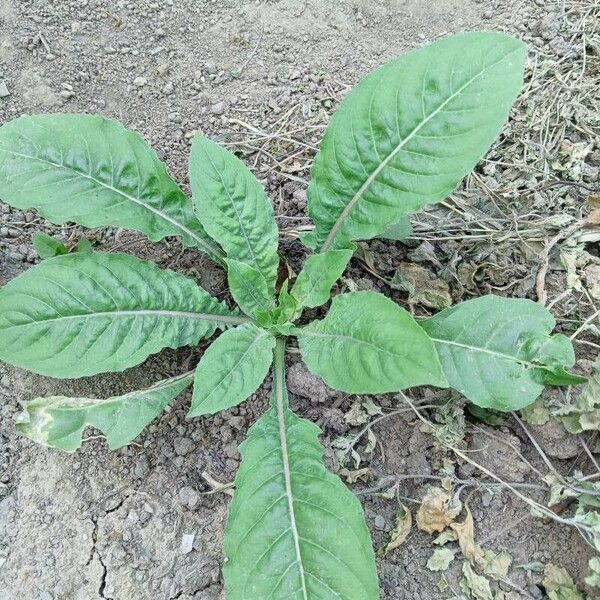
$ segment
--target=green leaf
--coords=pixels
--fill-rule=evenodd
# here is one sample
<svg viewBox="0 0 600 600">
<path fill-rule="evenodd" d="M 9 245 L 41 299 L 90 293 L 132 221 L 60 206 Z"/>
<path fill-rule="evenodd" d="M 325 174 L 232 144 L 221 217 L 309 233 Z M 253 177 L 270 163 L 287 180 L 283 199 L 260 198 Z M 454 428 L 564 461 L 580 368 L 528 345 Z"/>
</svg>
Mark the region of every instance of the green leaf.
<svg viewBox="0 0 600 600">
<path fill-rule="evenodd" d="M 384 239 L 388 239 L 396 241 L 401 241 L 411 236 L 413 231 L 410 219 L 408 216 L 404 215 L 397 221 L 387 227 L 379 237 Z"/>
<path fill-rule="evenodd" d="M 189 168 L 195 213 L 209 235 L 223 247 L 227 257 L 247 264 L 262 274 L 266 281 L 270 294 L 274 293 L 279 262 L 278 250 L 278 232 L 271 204 L 262 187 L 244 163 L 231 153 L 210 140 L 201 136 L 196 136 L 192 145 Z"/>
<path fill-rule="evenodd" d="M 310 370 L 321 377 L 330 387 L 349 393 L 382 393 L 398 391 L 409 387 L 428 384 L 443 387 L 447 385 L 434 345 L 409 313 L 381 294 L 369 291 L 363 291 L 336 296 L 326 317 L 296 331 L 302 356 Z"/>
<path fill-rule="evenodd" d="M 216 260 L 221 260 L 222 252 L 207 235 L 193 213 L 191 203 L 171 178 L 156 154 L 137 133 L 127 130 L 118 122 L 94 115 L 75 114 L 22 116 L 0 127 L 0 198 L 14 207 L 21 209 L 34 208 L 49 221 L 60 224 L 70 221 L 88 227 L 112 226 L 129 228 L 145 233 L 151 241 L 158 241 L 167 236 L 180 236 L 186 245 L 201 248 Z"/>
<path fill-rule="evenodd" d="M 314 254 L 308 257 L 292 288 L 291 293 L 301 306 L 312 308 L 320 306 L 329 300 L 332 286 L 341 276 L 353 254 L 353 250 L 332 250 L 319 254 Z"/>
<path fill-rule="evenodd" d="M 567 371 L 561 366 L 556 366 L 551 368 L 543 368 L 540 374 L 542 382 L 546 385 L 557 386 L 579 385 L 588 382 L 587 378 Z"/>
<path fill-rule="evenodd" d="M 83 253 L 88 253 L 93 251 L 92 242 L 86 238 L 80 238 L 77 243 L 74 251 L 76 252 Z"/>
<path fill-rule="evenodd" d="M 288 292 L 289 281 L 287 278 L 282 284 L 279 294 L 278 305 L 273 314 L 273 323 L 277 325 L 284 325 L 296 319 L 300 312 L 298 301 Z"/>
<path fill-rule="evenodd" d="M 194 380 L 194 390 L 188 418 L 215 413 L 239 404 L 256 391 L 265 378 L 271 365 L 275 339 L 272 334 L 250 323 L 247 323 L 225 332 L 206 350 L 196 369 Z"/>
<path fill-rule="evenodd" d="M 527 423 L 538 426 L 546 424 L 550 419 L 550 413 L 548 408 L 545 403 L 543 398 L 541 396 L 531 404 L 524 408 L 520 411 L 522 420 Z"/>
<path fill-rule="evenodd" d="M 456 552 L 444 547 L 434 549 L 432 556 L 428 560 L 426 565 L 428 569 L 435 572 L 440 571 L 446 571 L 454 559 Z"/>
<path fill-rule="evenodd" d="M 477 574 L 472 568 L 468 561 L 464 561 L 462 567 L 464 577 L 460 582 L 460 586 L 463 591 L 476 600 L 493 600 L 493 596 L 491 590 L 489 580 L 483 576 Z"/>
<path fill-rule="evenodd" d="M 258 315 L 265 315 L 270 313 L 274 307 L 273 297 L 269 292 L 267 283 L 262 273 L 258 271 L 246 263 L 230 259 L 226 259 L 228 274 L 228 280 L 230 291 L 235 301 L 245 314 L 254 317 Z"/>
<path fill-rule="evenodd" d="M 288 409 L 283 366 L 283 344 L 279 340 L 276 352 L 273 391 L 271 408 L 250 430 L 247 440 L 241 445 L 242 463 L 235 480 L 235 494 L 230 505 L 224 545 L 227 561 L 223 568 L 228 600 L 273 599 L 305 600 L 314 599 L 375 600 L 379 598 L 374 555 L 360 504 L 337 477 L 327 471 L 322 461 L 322 449 L 318 442 L 319 428 L 312 423 L 297 417 Z"/>
<path fill-rule="evenodd" d="M 64 244 L 55 238 L 49 235 L 41 233 L 32 236 L 32 244 L 34 249 L 41 259 L 46 259 L 61 255 L 68 254 L 68 249 Z"/>
<path fill-rule="evenodd" d="M 191 280 L 172 271 L 159 269 L 155 264 L 127 255 L 95 252 L 70 254 L 46 260 L 11 281 L 0 290 L 0 359 L 41 374 L 57 377 L 80 377 L 108 371 L 120 371 L 137 364 L 163 348 L 197 344 L 200 338 L 212 335 L 216 330 L 248 320 L 231 312 Z"/>
<path fill-rule="evenodd" d="M 594 556 L 588 560 L 588 567 L 590 572 L 589 576 L 585 577 L 585 583 L 589 586 L 600 587 L 600 557 Z"/>
<path fill-rule="evenodd" d="M 391 223 L 396 223 L 405 215 L 418 210 L 426 204 L 439 201 L 450 193 L 486 152 L 506 121 L 510 107 L 522 86 L 522 75 L 526 49 L 522 42 L 499 33 L 467 33 L 446 38 L 404 55 L 368 75 L 347 96 L 330 122 L 313 165 L 308 193 L 309 213 L 315 224 L 315 231 L 307 238 L 310 246 L 322 251 L 348 247 L 350 240 L 367 239 L 381 235 Z"/>
<path fill-rule="evenodd" d="M 570 341 L 563 335 L 550 335 L 556 321 L 544 307 L 530 300 L 505 298 L 489 295 L 461 303 L 421 322 L 421 326 L 435 343 L 447 378 L 451 386 L 479 406 L 504 411 L 518 410 L 534 402 L 544 388 L 544 379 L 548 371 L 574 365 L 575 359 Z"/>
<path fill-rule="evenodd" d="M 557 566 L 551 563 L 547 563 L 544 569 L 544 578 L 542 584 L 550 600 L 584 600 L 584 596 L 578 591 L 573 579 L 569 574 L 565 568 Z"/>
<path fill-rule="evenodd" d="M 553 412 L 554 416 L 559 417 L 565 428 L 572 434 L 578 434 L 583 431 L 592 430 L 600 431 L 600 358 L 595 363 L 593 372 L 588 382 L 582 389 L 577 399 L 571 404 L 565 406 Z"/>
<path fill-rule="evenodd" d="M 82 442 L 82 434 L 87 426 L 92 426 L 104 433 L 110 449 L 116 449 L 129 444 L 155 418 L 163 411 L 167 404 L 192 383 L 194 373 L 187 373 L 179 376 L 161 381 L 149 388 L 106 399 L 74 398 L 55 396 L 46 398 L 40 397 L 26 403 L 23 411 L 15 417 L 15 427 L 18 432 L 38 443 L 71 452 L 80 447 Z"/>
<path fill-rule="evenodd" d="M 505 417 L 493 411 L 483 408 L 472 403 L 468 403 L 466 407 L 468 411 L 477 421 L 485 423 L 492 426 L 497 427 L 504 425 L 506 421 Z"/>
</svg>

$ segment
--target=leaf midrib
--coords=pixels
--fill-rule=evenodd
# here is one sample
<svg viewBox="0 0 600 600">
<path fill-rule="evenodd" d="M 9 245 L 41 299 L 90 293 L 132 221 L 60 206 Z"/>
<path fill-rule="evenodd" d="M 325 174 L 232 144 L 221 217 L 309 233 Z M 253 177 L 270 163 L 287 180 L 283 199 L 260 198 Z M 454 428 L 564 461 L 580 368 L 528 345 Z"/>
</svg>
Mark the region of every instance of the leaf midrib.
<svg viewBox="0 0 600 600">
<path fill-rule="evenodd" d="M 222 322 L 234 324 L 241 324 L 250 322 L 250 318 L 232 315 L 223 315 L 208 313 L 201 313 L 181 311 L 158 310 L 145 309 L 141 310 L 125 310 L 75 314 L 77 315 L 64 315 L 57 317 L 33 320 L 27 323 L 23 323 L 0 328 L 1 332 L 16 328 L 68 320 L 110 317 L 149 316 L 175 318 L 186 318 L 194 320 L 203 320 L 215 322 Z"/>
<path fill-rule="evenodd" d="M 350 201 L 344 208 L 334 223 L 321 248 L 320 253 L 326 252 L 330 247 L 343 223 L 355 206 L 363 196 L 366 191 L 394 157 L 402 150 L 407 143 L 415 137 L 420 130 L 436 116 L 453 100 L 475 81 L 485 72 L 498 64 L 511 54 L 517 51 L 516 49 L 503 55 L 501 59 L 487 66 L 470 79 L 416 126 L 392 151 L 369 176 L 354 195 Z"/>
<path fill-rule="evenodd" d="M 507 354 L 497 351 L 458 342 L 450 340 L 446 340 L 429 336 L 434 343 L 444 344 L 458 347 L 475 352 L 487 354 L 499 358 L 507 360 L 532 368 L 536 368 L 540 366 L 532 362 Z"/>
<path fill-rule="evenodd" d="M 293 539 L 296 558 L 302 586 L 301 588 L 303 600 L 308 600 L 308 593 L 306 583 L 305 570 L 300 549 L 300 536 L 297 528 L 295 514 L 293 493 L 291 485 L 291 471 L 289 461 L 289 455 L 287 443 L 287 437 L 285 421 L 285 413 L 286 409 L 283 391 L 285 383 L 284 378 L 284 341 L 278 339 L 275 352 L 274 377 L 276 408 L 279 432 L 280 447 L 282 458 L 285 490 L 290 518 L 290 529 Z"/>
<path fill-rule="evenodd" d="M 102 399 L 82 397 L 73 398 L 73 397 L 56 396 L 48 398 L 49 400 L 53 399 L 73 402 L 82 400 L 81 404 L 68 404 L 49 406 L 46 409 L 48 412 L 52 410 L 58 410 L 66 412 L 75 411 L 85 411 L 90 410 L 99 406 L 104 406 L 114 403 L 131 403 L 134 398 L 143 396 L 150 393 L 164 391 L 182 381 L 189 380 L 190 386 L 193 381 L 194 371 L 190 371 L 181 375 L 173 377 L 158 383 L 146 389 L 129 392 L 122 395 Z M 89 404 L 82 404 L 85 402 Z"/>
<path fill-rule="evenodd" d="M 0 152 L 27 159 L 70 171 L 78 176 L 91 181 L 145 208 L 167 222 L 179 229 L 197 242 L 210 255 L 218 261 L 222 260 L 222 253 L 184 225 L 161 211 L 144 202 L 139 198 L 132 196 L 121 190 L 75 168 L 61 163 L 57 163 L 38 157 L 0 148 Z"/>
</svg>

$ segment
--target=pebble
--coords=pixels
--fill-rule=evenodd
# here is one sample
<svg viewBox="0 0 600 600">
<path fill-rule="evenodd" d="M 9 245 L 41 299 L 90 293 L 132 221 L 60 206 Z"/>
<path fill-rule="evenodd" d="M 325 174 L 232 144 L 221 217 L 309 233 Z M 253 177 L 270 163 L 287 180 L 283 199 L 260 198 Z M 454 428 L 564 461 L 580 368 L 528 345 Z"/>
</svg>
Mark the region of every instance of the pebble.
<svg viewBox="0 0 600 600">
<path fill-rule="evenodd" d="M 133 84 L 138 87 L 142 87 L 146 85 L 147 84 L 147 80 L 145 77 L 139 76 L 133 80 Z"/>
<path fill-rule="evenodd" d="M 380 515 L 376 515 L 374 522 L 375 526 L 376 529 L 380 530 L 384 530 L 386 526 L 386 522 L 384 517 Z"/>
<path fill-rule="evenodd" d="M 0 98 L 9 97 L 10 93 L 6 84 L 4 81 L 0 81 Z"/>
<path fill-rule="evenodd" d="M 224 102 L 219 102 L 211 106 L 211 112 L 216 115 L 220 115 L 224 114 L 225 110 L 225 106 Z"/>
<path fill-rule="evenodd" d="M 183 554 L 187 554 L 191 552 L 193 548 L 194 538 L 194 534 L 184 534 L 182 537 L 180 549 Z"/>
</svg>

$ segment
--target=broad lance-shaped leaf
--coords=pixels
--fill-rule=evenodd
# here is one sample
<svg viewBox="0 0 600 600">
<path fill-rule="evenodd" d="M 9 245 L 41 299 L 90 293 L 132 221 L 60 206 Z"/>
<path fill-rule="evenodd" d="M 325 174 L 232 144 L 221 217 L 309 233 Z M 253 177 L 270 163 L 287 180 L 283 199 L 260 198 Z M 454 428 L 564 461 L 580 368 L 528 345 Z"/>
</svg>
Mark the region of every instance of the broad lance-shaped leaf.
<svg viewBox="0 0 600 600">
<path fill-rule="evenodd" d="M 579 383 L 583 378 L 565 373 L 564 369 L 574 365 L 575 358 L 571 342 L 563 335 L 550 335 L 556 323 L 553 317 L 543 306 L 527 299 L 513 299 L 489 295 L 466 301 L 419 323 L 436 345 L 445 374 L 451 386 L 479 406 L 504 411 L 516 410 L 531 404 L 541 393 L 545 384 L 556 380 L 562 383 Z"/>
<path fill-rule="evenodd" d="M 32 244 L 39 257 L 42 259 L 52 258 L 56 256 L 67 254 L 68 250 L 66 246 L 56 238 L 43 233 L 39 234 L 32 235 Z"/>
<path fill-rule="evenodd" d="M 196 369 L 194 381 L 194 390 L 188 418 L 208 414 L 213 414 L 236 405 L 245 400 L 256 391 L 265 378 L 271 365 L 275 339 L 271 333 L 251 323 L 247 323 L 223 333 L 205 352 Z"/>
<path fill-rule="evenodd" d="M 374 554 L 360 504 L 336 476 L 328 472 L 323 463 L 322 450 L 318 442 L 319 428 L 311 422 L 297 417 L 288 408 L 284 377 L 283 341 L 279 339 L 276 351 L 271 409 L 250 429 L 247 440 L 241 445 L 242 462 L 235 480 L 236 489 L 230 506 L 223 548 L 228 559 L 223 568 L 228 600 L 256 600 L 260 599 L 285 600 L 375 600 L 379 597 Z"/>
<path fill-rule="evenodd" d="M 234 155 L 214 142 L 201 136 L 196 136 L 193 141 L 190 157 L 189 172 L 195 213 L 209 235 L 221 245 L 228 258 L 246 263 L 262 274 L 267 283 L 270 294 L 274 292 L 279 262 L 278 250 L 278 232 L 271 204 L 262 187 L 245 164 Z"/>
<path fill-rule="evenodd" d="M 381 393 L 392 392 L 419 385 L 448 387 L 434 345 L 408 312 L 381 294 L 369 291 L 361 291 L 336 296 L 326 317 L 293 332 L 297 336 L 301 354 L 311 372 L 319 376 L 332 388 L 349 393 Z"/>
<path fill-rule="evenodd" d="M 0 289 L 0 359 L 41 374 L 57 377 L 80 377 L 107 371 L 120 371 L 137 364 L 163 348 L 197 344 L 200 338 L 212 335 L 216 329 L 238 324 L 248 320 L 233 313 L 189 279 L 170 270 L 162 270 L 152 263 L 124 254 L 94 253 L 69 254 L 48 259 L 19 276 Z"/>
<path fill-rule="evenodd" d="M 75 398 L 60 396 L 40 397 L 26 403 L 23 411 L 15 417 L 15 427 L 18 432 L 38 443 L 70 452 L 74 451 L 81 446 L 83 432 L 87 426 L 95 427 L 105 435 L 110 449 L 116 449 L 126 445 L 136 438 L 145 427 L 164 410 L 168 403 L 193 382 L 192 372 L 161 381 L 149 388 L 105 399 Z"/>
<path fill-rule="evenodd" d="M 348 247 L 349 240 L 368 239 L 382 234 L 390 224 L 430 203 L 439 201 L 452 191 L 464 176 L 470 172 L 497 136 L 521 87 L 526 48 L 522 42 L 499 33 L 468 33 L 443 39 L 396 59 L 364 78 L 344 100 L 330 122 L 313 165 L 308 193 L 309 213 L 315 224 L 315 231 L 305 238 L 306 243 L 318 250 Z"/>
<path fill-rule="evenodd" d="M 237 304 L 245 314 L 255 317 L 269 314 L 275 306 L 273 297 L 268 288 L 268 285 L 262 273 L 253 268 L 249 264 L 231 259 L 226 259 L 229 288 L 233 298 Z"/>
<path fill-rule="evenodd" d="M 319 254 L 314 254 L 308 257 L 293 286 L 291 294 L 301 306 L 312 308 L 320 306 L 328 301 L 333 284 L 340 278 L 353 254 L 353 250 L 332 250 Z"/>
<path fill-rule="evenodd" d="M 202 249 L 217 261 L 222 262 L 223 252 L 208 236 L 194 215 L 191 203 L 171 178 L 156 154 L 137 133 L 125 129 L 120 123 L 100 116 L 80 114 L 52 114 L 20 117 L 0 127 L 0 199 L 19 209 L 35 208 L 49 221 L 60 224 L 71 221 L 87 227 L 111 226 L 129 228 L 145 233 L 152 242 L 168 236 L 180 236 L 185 244 Z"/>
</svg>

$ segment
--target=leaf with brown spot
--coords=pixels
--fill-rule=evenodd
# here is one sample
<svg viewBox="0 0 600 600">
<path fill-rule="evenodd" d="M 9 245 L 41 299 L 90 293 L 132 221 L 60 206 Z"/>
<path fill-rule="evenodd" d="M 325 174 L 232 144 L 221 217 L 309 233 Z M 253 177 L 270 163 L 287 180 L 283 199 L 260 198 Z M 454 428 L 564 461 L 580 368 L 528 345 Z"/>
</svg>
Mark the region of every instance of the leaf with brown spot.
<svg viewBox="0 0 600 600">
<path fill-rule="evenodd" d="M 592 226 L 596 225 L 600 225 L 600 195 L 593 195 L 588 197 L 587 201 L 587 205 L 590 211 L 585 220 L 585 224 Z"/>
<path fill-rule="evenodd" d="M 364 424 L 368 422 L 369 418 L 366 412 L 362 409 L 361 402 L 357 400 L 352 405 L 348 412 L 344 415 L 344 419 L 348 425 L 355 426 L 359 426 Z"/>
<path fill-rule="evenodd" d="M 418 528 L 431 534 L 435 532 L 441 532 L 449 526 L 460 511 L 461 507 L 454 502 L 450 493 L 446 490 L 432 487 L 428 490 L 416 515 L 416 521 Z"/>
<path fill-rule="evenodd" d="M 483 551 L 480 546 L 475 543 L 474 538 L 474 524 L 472 515 L 469 507 L 465 505 L 466 517 L 462 523 L 454 522 L 449 525 L 456 533 L 458 537 L 458 542 L 463 555 L 473 564 L 483 567 L 486 563 Z"/>
<path fill-rule="evenodd" d="M 445 281 L 436 277 L 427 269 L 414 263 L 402 262 L 398 267 L 390 283 L 391 288 L 408 292 L 408 301 L 410 305 L 415 305 L 420 304 L 431 308 L 440 309 L 448 308 L 452 303 L 448 285 Z"/>
<path fill-rule="evenodd" d="M 559 567 L 549 562 L 544 569 L 544 574 L 543 585 L 550 600 L 583 600 L 584 596 L 578 591 L 571 576 L 563 567 Z"/>
<path fill-rule="evenodd" d="M 453 560 L 455 555 L 453 551 L 447 548 L 436 548 L 431 556 L 428 561 L 426 566 L 430 570 L 435 572 L 440 571 L 444 571 L 448 569 L 450 565 Z"/>
<path fill-rule="evenodd" d="M 502 580 L 506 578 L 512 561 L 511 555 L 505 551 L 495 552 L 491 550 L 484 550 L 484 557 L 485 562 L 484 571 L 485 574 L 496 580 Z"/>
<path fill-rule="evenodd" d="M 411 530 L 413 520 L 411 511 L 405 506 L 401 504 L 401 510 L 397 516 L 395 525 L 388 543 L 384 548 L 382 553 L 384 557 L 390 552 L 403 544 Z"/>
<path fill-rule="evenodd" d="M 367 467 L 355 470 L 351 470 L 344 468 L 339 469 L 338 474 L 346 480 L 346 482 L 352 484 L 357 482 L 362 479 L 363 480 L 368 479 L 371 473 L 371 469 Z"/>
<path fill-rule="evenodd" d="M 468 562 L 464 560 L 462 569 L 464 576 L 460 583 L 462 589 L 466 593 L 477 600 L 493 600 L 492 594 L 489 581 L 484 577 L 475 573 Z"/>
</svg>

